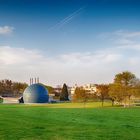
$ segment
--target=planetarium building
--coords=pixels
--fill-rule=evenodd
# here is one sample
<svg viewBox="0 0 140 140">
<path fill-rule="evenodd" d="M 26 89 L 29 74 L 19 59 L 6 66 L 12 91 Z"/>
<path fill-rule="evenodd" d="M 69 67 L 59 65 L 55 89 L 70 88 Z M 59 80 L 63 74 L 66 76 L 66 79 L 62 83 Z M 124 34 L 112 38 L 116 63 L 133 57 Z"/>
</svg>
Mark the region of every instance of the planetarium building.
<svg viewBox="0 0 140 140">
<path fill-rule="evenodd" d="M 33 84 L 27 87 L 24 92 L 23 95 L 23 99 L 24 103 L 47 103 L 49 100 L 48 90 L 42 85 L 44 84 L 37 83 L 35 84 Z"/>
</svg>

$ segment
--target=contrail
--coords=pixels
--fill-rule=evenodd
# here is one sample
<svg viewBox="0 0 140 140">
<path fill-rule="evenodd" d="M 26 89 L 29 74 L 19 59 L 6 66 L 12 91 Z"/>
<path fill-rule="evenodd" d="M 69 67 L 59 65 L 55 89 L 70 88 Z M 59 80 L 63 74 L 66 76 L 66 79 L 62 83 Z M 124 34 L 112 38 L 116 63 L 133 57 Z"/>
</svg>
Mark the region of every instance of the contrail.
<svg viewBox="0 0 140 140">
<path fill-rule="evenodd" d="M 48 29 L 49 31 L 55 29 L 56 28 L 60 28 L 64 25 L 68 23 L 75 17 L 80 14 L 83 9 L 85 9 L 85 5 L 84 7 L 82 7 L 77 10 L 62 20 L 53 26 Z"/>
</svg>

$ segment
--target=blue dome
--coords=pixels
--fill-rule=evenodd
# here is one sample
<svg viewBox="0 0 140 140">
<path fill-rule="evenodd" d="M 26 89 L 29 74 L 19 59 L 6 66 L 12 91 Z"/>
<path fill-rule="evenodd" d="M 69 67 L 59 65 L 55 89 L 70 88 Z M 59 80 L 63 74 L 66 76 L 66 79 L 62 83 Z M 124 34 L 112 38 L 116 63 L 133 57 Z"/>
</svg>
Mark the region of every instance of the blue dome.
<svg viewBox="0 0 140 140">
<path fill-rule="evenodd" d="M 29 86 L 25 89 L 25 90 L 23 94 L 23 97 L 24 103 L 47 103 L 49 99 L 48 92 L 46 88 L 41 84 L 34 84 Z"/>
</svg>

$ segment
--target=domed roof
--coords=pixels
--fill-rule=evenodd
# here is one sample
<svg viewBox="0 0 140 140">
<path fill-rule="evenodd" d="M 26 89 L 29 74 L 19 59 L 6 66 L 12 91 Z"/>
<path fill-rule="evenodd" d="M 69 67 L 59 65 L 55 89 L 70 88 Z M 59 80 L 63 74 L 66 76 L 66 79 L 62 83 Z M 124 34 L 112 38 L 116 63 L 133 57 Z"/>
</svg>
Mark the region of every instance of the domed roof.
<svg viewBox="0 0 140 140">
<path fill-rule="evenodd" d="M 44 103 L 48 102 L 48 100 L 49 98 L 47 89 L 41 84 L 33 84 L 29 86 L 25 89 L 25 90 L 23 94 L 23 97 L 24 103 Z"/>
</svg>

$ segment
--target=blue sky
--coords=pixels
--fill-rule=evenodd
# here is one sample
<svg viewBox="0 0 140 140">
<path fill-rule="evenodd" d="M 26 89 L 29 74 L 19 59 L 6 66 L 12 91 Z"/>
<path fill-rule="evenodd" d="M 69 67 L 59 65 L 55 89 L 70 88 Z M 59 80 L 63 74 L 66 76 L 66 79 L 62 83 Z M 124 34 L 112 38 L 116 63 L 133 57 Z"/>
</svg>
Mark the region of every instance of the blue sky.
<svg viewBox="0 0 140 140">
<path fill-rule="evenodd" d="M 42 80 L 42 82 L 52 85 L 61 84 L 65 82 L 71 85 L 75 83 L 81 84 L 90 83 L 98 83 L 111 82 L 111 80 L 116 73 L 124 70 L 130 70 L 140 77 L 139 67 L 137 66 L 139 61 L 140 37 L 140 17 L 139 19 L 140 11 L 140 1 L 136 0 L 21 0 L 0 0 L 0 43 L 1 55 L 0 59 L 1 69 L 1 78 L 8 78 L 28 82 L 29 77 L 39 76 Z M 23 75 L 20 74 L 21 71 Z"/>
</svg>

